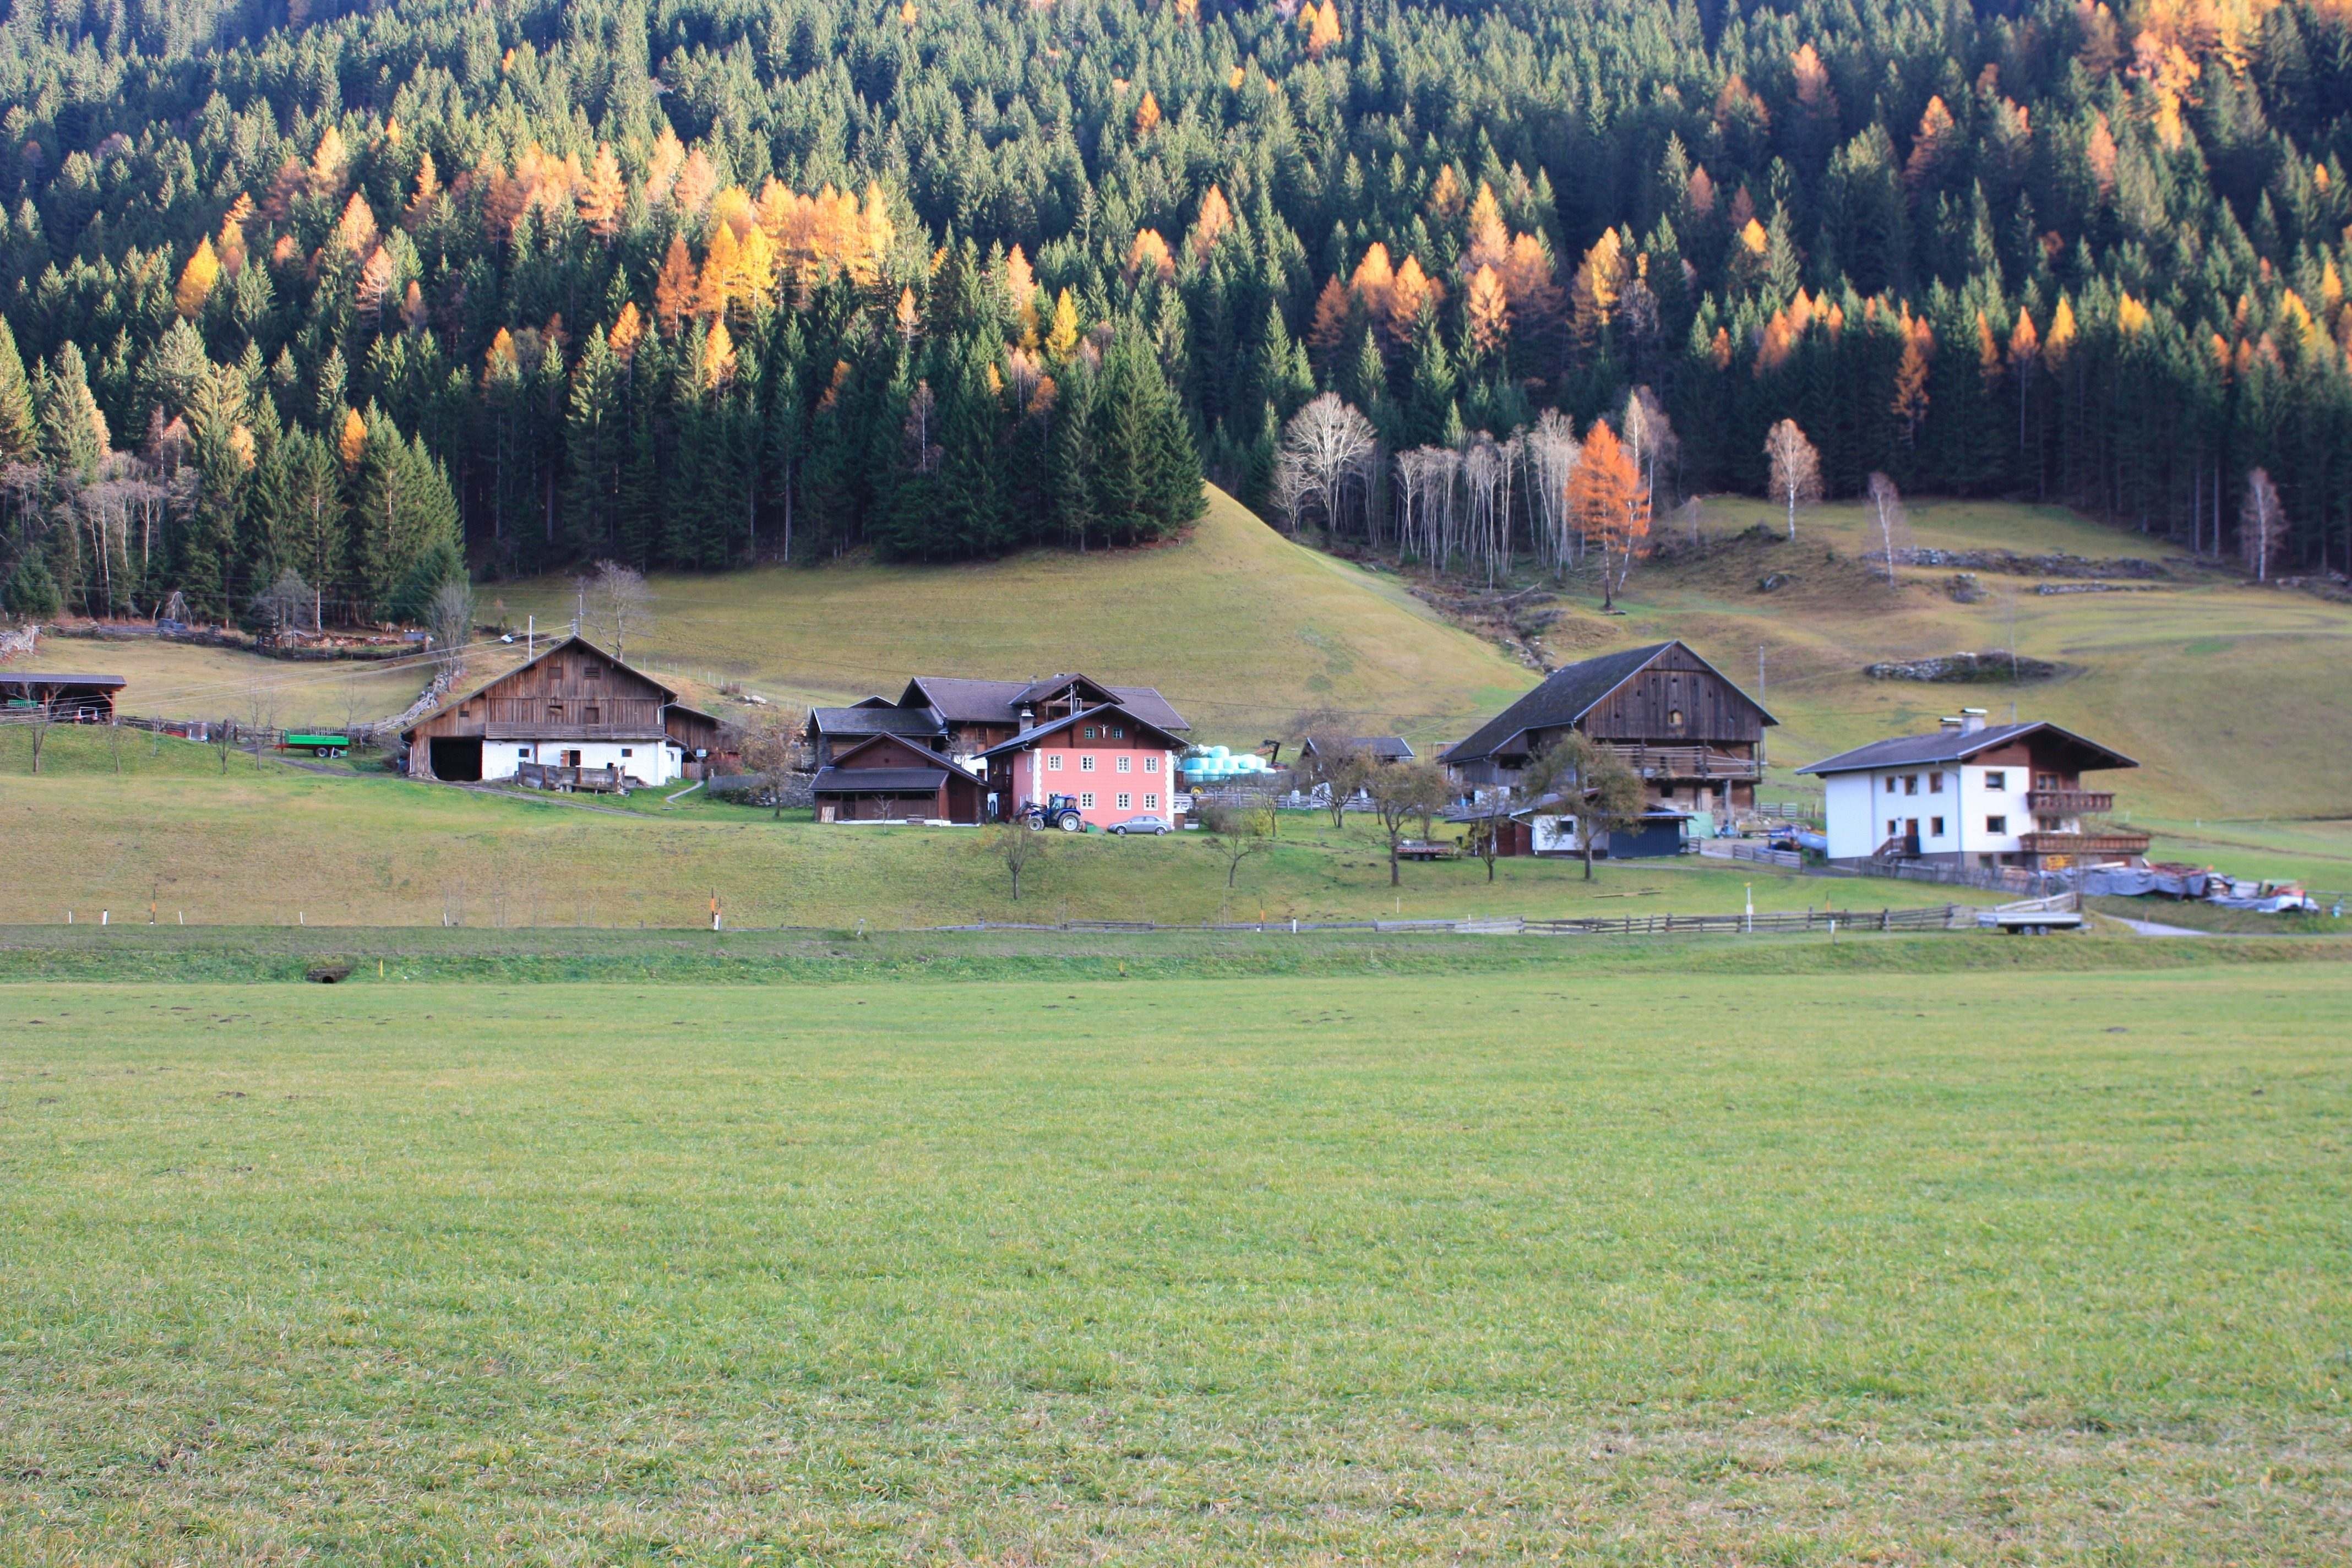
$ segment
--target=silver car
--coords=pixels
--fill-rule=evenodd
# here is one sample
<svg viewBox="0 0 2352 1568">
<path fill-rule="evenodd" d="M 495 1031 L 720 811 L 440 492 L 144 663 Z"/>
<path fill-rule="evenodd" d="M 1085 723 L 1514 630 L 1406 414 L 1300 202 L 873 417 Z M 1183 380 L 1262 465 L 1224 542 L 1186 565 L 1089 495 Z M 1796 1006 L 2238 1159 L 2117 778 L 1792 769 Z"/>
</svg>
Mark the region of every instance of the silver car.
<svg viewBox="0 0 2352 1568">
<path fill-rule="evenodd" d="M 1123 836 L 1131 833 L 1164 836 L 1172 830 L 1172 823 L 1156 815 L 1146 814 L 1132 816 L 1110 826 L 1108 831 L 1114 835 Z"/>
</svg>

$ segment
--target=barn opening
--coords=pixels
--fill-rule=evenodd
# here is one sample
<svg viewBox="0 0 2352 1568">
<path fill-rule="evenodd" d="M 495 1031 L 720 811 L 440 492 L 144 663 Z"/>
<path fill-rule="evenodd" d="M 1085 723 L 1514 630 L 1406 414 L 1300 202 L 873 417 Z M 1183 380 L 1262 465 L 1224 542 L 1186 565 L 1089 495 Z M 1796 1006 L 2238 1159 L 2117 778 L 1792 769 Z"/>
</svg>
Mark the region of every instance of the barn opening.
<svg viewBox="0 0 2352 1568">
<path fill-rule="evenodd" d="M 449 782 L 478 782 L 483 777 L 483 742 L 480 737 L 436 737 L 430 741 L 430 765 L 433 775 L 437 779 Z"/>
</svg>

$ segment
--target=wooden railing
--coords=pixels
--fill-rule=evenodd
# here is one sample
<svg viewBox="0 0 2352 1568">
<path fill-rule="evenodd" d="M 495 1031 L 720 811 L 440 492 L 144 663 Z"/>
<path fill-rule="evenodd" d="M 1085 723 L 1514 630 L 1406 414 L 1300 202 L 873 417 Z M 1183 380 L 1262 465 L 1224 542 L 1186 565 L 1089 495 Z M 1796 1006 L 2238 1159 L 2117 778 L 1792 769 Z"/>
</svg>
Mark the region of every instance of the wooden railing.
<svg viewBox="0 0 2352 1568">
<path fill-rule="evenodd" d="M 1671 747 L 1604 743 L 1603 747 L 1642 777 L 1751 779 L 1760 777 L 1761 766 L 1753 757 L 1726 753 L 1704 746 Z"/>
<path fill-rule="evenodd" d="M 2019 835 L 2021 846 L 2026 850 L 2040 854 L 2067 854 L 2103 853 L 2144 854 L 2150 846 L 2150 836 L 2143 833 L 2109 831 L 2095 833 L 2032 832 Z"/>
<path fill-rule="evenodd" d="M 516 779 L 522 787 L 562 791 L 583 791 L 593 793 L 625 793 L 626 782 L 617 763 L 601 767 L 521 763 L 518 763 Z"/>
<path fill-rule="evenodd" d="M 2104 814 L 2113 809 L 2114 798 L 2112 792 L 2093 792 L 2079 790 L 2032 790 L 2028 795 L 2029 810 L 2038 813 L 2046 812 L 2059 815 Z"/>
<path fill-rule="evenodd" d="M 490 725 L 529 727 L 539 731 L 553 725 L 573 730 L 583 727 L 647 731 L 661 728 L 661 703 L 641 699 L 572 699 L 480 698 L 464 705 L 473 710 L 473 716 Z M 593 708 L 597 716 L 592 722 L 586 716 Z"/>
</svg>

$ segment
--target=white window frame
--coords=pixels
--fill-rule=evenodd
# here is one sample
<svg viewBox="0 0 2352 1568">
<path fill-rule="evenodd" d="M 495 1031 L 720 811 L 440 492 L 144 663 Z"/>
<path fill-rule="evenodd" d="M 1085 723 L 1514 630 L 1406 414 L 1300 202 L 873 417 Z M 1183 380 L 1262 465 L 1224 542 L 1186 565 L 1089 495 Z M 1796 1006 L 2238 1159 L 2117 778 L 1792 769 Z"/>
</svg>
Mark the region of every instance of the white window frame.
<svg viewBox="0 0 2352 1568">
<path fill-rule="evenodd" d="M 1084 773 L 1092 773 L 1096 771 L 1095 765 L 1096 758 L 1091 752 L 1080 753 L 1079 762 L 1079 772 Z"/>
<path fill-rule="evenodd" d="M 1082 792 L 1079 798 L 1080 809 L 1085 810 L 1090 810 L 1095 808 L 1096 795 L 1091 792 Z"/>
<path fill-rule="evenodd" d="M 1045 759 L 1045 766 L 1047 773 L 1063 771 L 1063 756 L 1059 753 L 1047 753 Z"/>
<path fill-rule="evenodd" d="M 1160 770 L 1160 758 L 1155 755 L 1144 757 L 1144 771 L 1148 773 L 1157 773 Z"/>
<path fill-rule="evenodd" d="M 1115 771 L 1120 773 L 1129 773 L 1132 770 L 1132 760 L 1129 755 L 1123 753 L 1116 757 Z"/>
<path fill-rule="evenodd" d="M 1143 809 L 1147 811 L 1157 811 L 1159 805 L 1159 796 L 1155 794 L 1148 793 L 1143 795 Z"/>
<path fill-rule="evenodd" d="M 1131 794 L 1121 792 L 1115 795 L 1115 810 L 1126 811 L 1133 809 L 1131 803 Z"/>
</svg>

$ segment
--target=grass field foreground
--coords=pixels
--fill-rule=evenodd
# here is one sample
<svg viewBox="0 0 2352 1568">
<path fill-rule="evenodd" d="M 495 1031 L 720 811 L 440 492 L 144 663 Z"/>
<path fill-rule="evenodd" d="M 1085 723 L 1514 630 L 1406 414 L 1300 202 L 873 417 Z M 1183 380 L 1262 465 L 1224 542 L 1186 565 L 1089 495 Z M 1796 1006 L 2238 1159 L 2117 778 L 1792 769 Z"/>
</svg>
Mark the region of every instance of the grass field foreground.
<svg viewBox="0 0 2352 1568">
<path fill-rule="evenodd" d="M 2346 1060 L 2314 1022 L 2342 994 L 2335 963 L 2153 973 L 1759 977 L 1668 973 L 811 987 L 13 985 L 0 991 L 0 1509 L 13 1561 L 988 1562 L 2338 1562 L 2352 1467 L 2344 1323 L 2352 1321 Z"/>
</svg>

